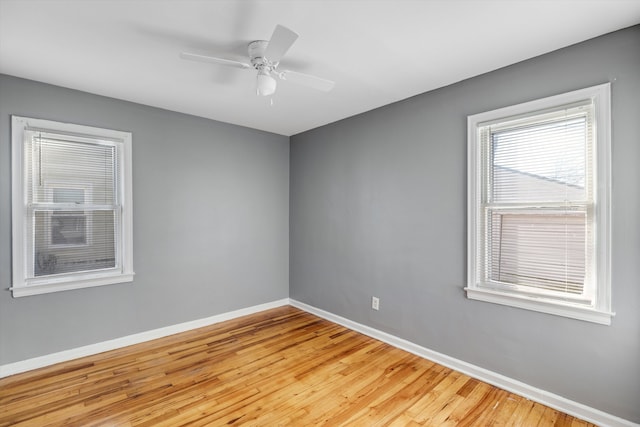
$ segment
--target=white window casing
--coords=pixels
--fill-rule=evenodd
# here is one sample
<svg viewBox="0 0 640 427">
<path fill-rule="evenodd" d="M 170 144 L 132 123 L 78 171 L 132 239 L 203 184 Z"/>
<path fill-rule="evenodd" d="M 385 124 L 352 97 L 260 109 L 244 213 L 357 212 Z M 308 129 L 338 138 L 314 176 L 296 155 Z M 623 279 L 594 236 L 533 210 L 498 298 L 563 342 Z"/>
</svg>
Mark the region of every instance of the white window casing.
<svg viewBox="0 0 640 427">
<path fill-rule="evenodd" d="M 610 83 L 592 87 L 474 115 L 468 117 L 468 268 L 466 292 L 469 298 L 609 325 L 614 314 L 611 309 L 610 210 L 611 181 L 610 176 L 611 131 Z"/>
<path fill-rule="evenodd" d="M 12 116 L 12 292 L 14 297 L 18 297 L 133 281 L 132 204 L 132 133 L 38 119 Z"/>
</svg>

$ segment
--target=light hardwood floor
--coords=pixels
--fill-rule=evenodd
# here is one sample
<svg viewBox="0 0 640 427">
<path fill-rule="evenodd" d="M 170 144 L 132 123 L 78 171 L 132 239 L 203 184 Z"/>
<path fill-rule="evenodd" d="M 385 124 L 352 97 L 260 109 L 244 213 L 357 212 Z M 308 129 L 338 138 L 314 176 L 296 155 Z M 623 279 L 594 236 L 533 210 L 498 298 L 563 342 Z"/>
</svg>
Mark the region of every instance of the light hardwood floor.
<svg viewBox="0 0 640 427">
<path fill-rule="evenodd" d="M 153 341 L 13 376 L 0 380 L 0 426 L 212 426 L 235 425 L 275 426 L 408 426 L 419 425 L 442 426 L 586 426 L 590 424 L 474 379 L 292 307 L 287 306 Z"/>
</svg>

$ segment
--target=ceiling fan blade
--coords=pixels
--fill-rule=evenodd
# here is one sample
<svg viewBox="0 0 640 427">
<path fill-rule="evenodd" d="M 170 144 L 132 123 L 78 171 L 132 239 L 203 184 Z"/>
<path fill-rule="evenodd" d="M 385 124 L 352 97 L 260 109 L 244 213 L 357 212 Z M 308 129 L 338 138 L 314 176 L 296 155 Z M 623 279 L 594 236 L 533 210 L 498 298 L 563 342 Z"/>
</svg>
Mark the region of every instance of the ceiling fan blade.
<svg viewBox="0 0 640 427">
<path fill-rule="evenodd" d="M 322 91 L 327 92 L 333 89 L 335 82 L 322 78 L 315 76 L 293 71 L 287 70 L 283 70 L 277 75 L 283 80 L 288 81 L 305 86 Z"/>
<path fill-rule="evenodd" d="M 298 37 L 298 34 L 287 28 L 277 24 L 276 26 L 270 40 L 264 53 L 265 58 L 274 63 L 279 62 Z"/>
<path fill-rule="evenodd" d="M 183 52 L 179 54 L 182 59 L 211 63 L 238 68 L 244 69 L 253 68 L 249 64 L 237 61 L 214 57 L 197 54 Z"/>
</svg>

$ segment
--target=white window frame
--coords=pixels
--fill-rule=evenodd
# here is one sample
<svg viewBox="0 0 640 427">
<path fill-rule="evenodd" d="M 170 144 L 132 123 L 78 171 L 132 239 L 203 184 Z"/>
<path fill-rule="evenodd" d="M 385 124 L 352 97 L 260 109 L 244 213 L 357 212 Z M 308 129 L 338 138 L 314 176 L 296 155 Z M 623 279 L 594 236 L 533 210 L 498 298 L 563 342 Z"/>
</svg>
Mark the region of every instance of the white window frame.
<svg viewBox="0 0 640 427">
<path fill-rule="evenodd" d="M 12 284 L 11 288 L 13 297 L 19 297 L 120 283 L 132 282 L 134 275 L 133 267 L 132 200 L 132 133 L 40 119 L 12 116 Z M 120 166 L 119 195 L 121 226 L 117 251 L 120 263 L 119 268 L 105 270 L 87 271 L 39 277 L 29 277 L 28 270 L 33 267 L 32 257 L 29 253 L 29 239 L 33 237 L 28 228 L 28 201 L 27 180 L 29 171 L 24 167 L 24 146 L 27 133 L 33 131 L 49 132 L 68 135 L 74 138 L 88 140 L 94 142 L 107 141 L 117 147 L 118 161 Z M 84 188 L 82 182 L 59 184 L 52 181 L 52 187 Z"/>
<path fill-rule="evenodd" d="M 592 322 L 607 325 L 611 325 L 611 318 L 616 314 L 611 311 L 611 233 L 610 229 L 611 161 L 611 116 L 610 83 L 600 85 L 490 111 L 468 116 L 468 168 L 467 279 L 466 298 L 510 306 Z M 479 265 L 482 261 L 482 250 L 479 236 L 485 226 L 480 219 L 479 210 L 483 202 L 481 152 L 481 138 L 479 130 L 485 123 L 530 116 L 565 105 L 581 102 L 590 99 L 595 105 L 595 124 L 593 157 L 594 167 L 594 212 L 595 230 L 594 291 L 589 301 L 575 301 L 570 298 L 560 299 L 544 292 L 533 292 L 528 294 L 512 291 L 506 288 L 494 286 L 481 278 Z"/>
</svg>

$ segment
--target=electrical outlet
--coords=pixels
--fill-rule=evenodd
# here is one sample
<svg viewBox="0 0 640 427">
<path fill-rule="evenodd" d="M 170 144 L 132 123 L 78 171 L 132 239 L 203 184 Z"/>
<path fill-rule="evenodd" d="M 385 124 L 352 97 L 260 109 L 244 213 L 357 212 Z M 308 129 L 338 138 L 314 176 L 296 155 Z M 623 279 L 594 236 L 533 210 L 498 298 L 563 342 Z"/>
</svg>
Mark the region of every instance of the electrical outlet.
<svg viewBox="0 0 640 427">
<path fill-rule="evenodd" d="M 372 309 L 375 310 L 379 310 L 379 298 L 374 296 L 372 298 Z"/>
</svg>

